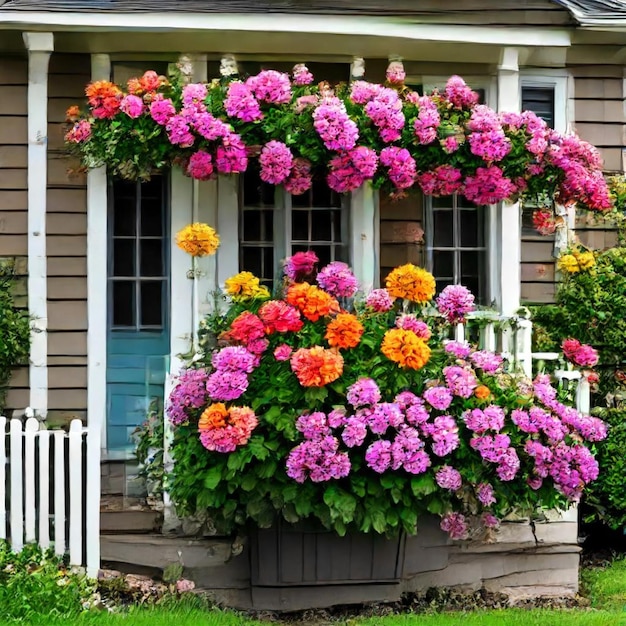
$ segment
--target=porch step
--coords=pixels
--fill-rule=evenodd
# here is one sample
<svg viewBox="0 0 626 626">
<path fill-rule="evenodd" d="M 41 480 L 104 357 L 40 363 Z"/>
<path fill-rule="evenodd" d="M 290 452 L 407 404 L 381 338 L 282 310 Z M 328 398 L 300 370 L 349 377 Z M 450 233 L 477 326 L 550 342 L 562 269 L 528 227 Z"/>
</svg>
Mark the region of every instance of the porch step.
<svg viewBox="0 0 626 626">
<path fill-rule="evenodd" d="M 160 512 L 150 508 L 143 499 L 135 498 L 126 498 L 122 496 L 102 496 L 100 514 L 101 535 L 116 534 L 130 534 L 134 535 L 152 533 L 160 529 L 162 516 Z"/>
</svg>

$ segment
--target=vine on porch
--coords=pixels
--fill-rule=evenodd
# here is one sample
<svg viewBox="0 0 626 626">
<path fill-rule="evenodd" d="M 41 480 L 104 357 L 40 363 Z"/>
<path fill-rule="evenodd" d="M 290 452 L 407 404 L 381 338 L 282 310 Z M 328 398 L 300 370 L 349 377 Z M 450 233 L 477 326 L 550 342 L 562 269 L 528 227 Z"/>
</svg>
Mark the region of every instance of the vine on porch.
<svg viewBox="0 0 626 626">
<path fill-rule="evenodd" d="M 608 210 L 612 205 L 597 150 L 574 134 L 558 134 L 533 112 L 499 113 L 478 102 L 478 97 L 459 76 L 451 76 L 443 90 L 421 95 L 404 84 L 405 76 L 401 64 L 391 63 L 384 85 L 358 80 L 333 86 L 323 81 L 318 83 L 303 63 L 295 66 L 291 75 L 268 69 L 244 79 L 237 74 L 215 79 L 208 83 L 192 83 L 182 66 L 169 78 L 148 70 L 142 77 L 130 79 L 125 87 L 99 80 L 86 86 L 88 106 L 83 112 L 77 105 L 68 110 L 67 146 L 79 156 L 85 169 L 105 165 L 112 175 L 135 180 L 149 178 L 153 173 L 177 164 L 192 178 L 206 180 L 221 174 L 244 173 L 251 159 L 258 159 L 263 181 L 282 186 L 291 194 L 301 194 L 310 188 L 314 177 L 324 177 L 330 188 L 341 193 L 355 190 L 368 181 L 396 198 L 416 186 L 426 194 L 438 196 L 459 193 L 479 205 L 522 199 L 538 207 L 573 204 L 591 210 Z M 536 213 L 539 221 L 549 218 L 545 211 Z"/>
</svg>

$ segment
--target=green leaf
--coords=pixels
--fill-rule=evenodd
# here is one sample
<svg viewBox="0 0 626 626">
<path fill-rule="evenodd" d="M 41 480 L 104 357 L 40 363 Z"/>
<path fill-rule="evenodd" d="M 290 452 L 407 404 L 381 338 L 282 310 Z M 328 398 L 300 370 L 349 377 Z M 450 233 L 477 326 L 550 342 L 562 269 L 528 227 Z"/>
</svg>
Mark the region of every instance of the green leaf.
<svg viewBox="0 0 626 626">
<path fill-rule="evenodd" d="M 433 493 L 437 490 L 437 485 L 433 476 L 429 473 L 414 478 L 410 480 L 411 489 L 415 497 L 420 497 L 429 495 Z"/>
<path fill-rule="evenodd" d="M 210 490 L 215 489 L 220 482 L 222 478 L 222 473 L 220 467 L 212 467 L 207 473 L 204 477 L 204 487 Z"/>
<path fill-rule="evenodd" d="M 318 402 L 323 402 L 327 398 L 328 394 L 328 390 L 324 387 L 309 387 L 305 392 L 304 396 L 307 403 L 312 405 Z"/>
</svg>

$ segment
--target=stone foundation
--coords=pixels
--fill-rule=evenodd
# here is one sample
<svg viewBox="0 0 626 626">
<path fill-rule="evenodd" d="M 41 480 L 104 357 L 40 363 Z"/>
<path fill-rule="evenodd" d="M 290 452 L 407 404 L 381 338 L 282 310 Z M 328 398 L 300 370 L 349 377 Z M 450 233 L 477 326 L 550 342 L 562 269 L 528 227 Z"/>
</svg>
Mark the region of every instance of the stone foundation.
<svg viewBox="0 0 626 626">
<path fill-rule="evenodd" d="M 251 586 L 250 581 L 250 555 L 247 541 L 237 542 L 223 538 L 194 539 L 165 537 L 161 535 L 114 535 L 102 537 L 102 561 L 125 571 L 133 571 L 134 566 L 157 574 L 173 562 L 183 564 L 185 577 L 194 580 L 198 588 L 204 590 L 218 603 L 235 608 L 283 611 L 328 607 L 333 605 L 397 601 L 404 593 L 423 592 L 432 587 L 443 587 L 468 592 L 483 588 L 489 591 L 507 593 L 513 602 L 540 596 L 573 597 L 578 590 L 579 547 L 577 541 L 577 511 L 573 509 L 562 515 L 551 514 L 547 520 L 531 524 L 527 521 L 504 522 L 491 543 L 475 541 L 462 542 L 452 541 L 439 529 L 437 518 L 426 518 L 420 523 L 418 534 L 407 538 L 400 581 L 394 583 L 306 585 L 296 586 Z"/>
</svg>

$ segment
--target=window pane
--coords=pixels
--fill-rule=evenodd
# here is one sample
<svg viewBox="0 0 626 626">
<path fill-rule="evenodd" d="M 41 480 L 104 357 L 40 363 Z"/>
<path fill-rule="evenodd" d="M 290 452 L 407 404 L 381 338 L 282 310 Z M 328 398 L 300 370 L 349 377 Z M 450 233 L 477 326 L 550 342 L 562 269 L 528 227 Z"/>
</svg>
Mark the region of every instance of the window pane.
<svg viewBox="0 0 626 626">
<path fill-rule="evenodd" d="M 311 250 L 315 252 L 319 259 L 319 263 L 318 268 L 321 268 L 328 264 L 333 260 L 331 254 L 332 248 L 329 246 L 311 246 Z"/>
<path fill-rule="evenodd" d="M 141 202 L 141 236 L 152 236 L 161 237 L 163 233 L 163 217 L 161 209 L 161 199 L 152 197 L 142 197 Z"/>
<path fill-rule="evenodd" d="M 441 196 L 439 197 L 430 197 L 432 204 L 433 209 L 444 208 L 452 209 L 454 205 L 454 196 Z"/>
<path fill-rule="evenodd" d="M 243 241 L 261 241 L 261 211 L 257 210 L 243 210 Z"/>
<path fill-rule="evenodd" d="M 263 248 L 258 248 L 244 247 L 241 251 L 241 271 L 247 271 L 251 272 L 258 277 L 262 276 L 263 262 L 262 264 Z"/>
<path fill-rule="evenodd" d="M 310 189 L 304 193 L 299 195 L 291 195 L 291 203 L 292 207 L 303 208 L 312 206 L 311 201 L 312 203 L 312 193 Z"/>
<path fill-rule="evenodd" d="M 291 237 L 293 241 L 309 241 L 309 232 L 308 228 L 309 220 L 309 210 L 299 210 L 297 211 L 292 211 L 292 232 Z"/>
<path fill-rule="evenodd" d="M 484 253 L 477 251 L 461 251 L 461 278 L 480 275 L 483 269 L 483 265 Z"/>
<path fill-rule="evenodd" d="M 454 252 L 442 251 L 433 251 L 433 273 L 436 278 L 448 278 L 452 280 L 454 279 Z"/>
<path fill-rule="evenodd" d="M 453 284 L 453 280 L 451 279 L 439 279 L 441 280 L 436 280 L 436 292 L 439 293 L 446 287 Z"/>
<path fill-rule="evenodd" d="M 140 286 L 141 300 L 141 326 L 162 326 L 162 317 L 164 289 L 164 285 L 163 281 L 142 281 Z"/>
<path fill-rule="evenodd" d="M 274 252 L 273 248 L 266 247 L 261 249 L 262 250 L 263 268 L 262 272 L 258 276 L 265 282 L 273 283 L 274 274 Z"/>
<path fill-rule="evenodd" d="M 434 226 L 433 241 L 435 247 L 454 247 L 453 210 L 435 210 L 433 213 L 433 220 Z"/>
<path fill-rule="evenodd" d="M 135 276 L 135 241 L 126 239 L 115 239 L 113 243 L 113 276 Z"/>
<path fill-rule="evenodd" d="M 128 327 L 135 325 L 135 283 L 131 281 L 114 281 L 112 284 L 112 297 L 113 301 L 112 312 L 112 325 Z"/>
<path fill-rule="evenodd" d="M 461 247 L 480 247 L 484 246 L 484 207 L 476 207 L 476 209 L 465 209 L 460 211 L 460 224 Z"/>
<path fill-rule="evenodd" d="M 140 276 L 163 276 L 163 246 L 161 240 L 140 240 Z"/>
<path fill-rule="evenodd" d="M 337 210 L 333 212 L 332 220 L 333 218 L 333 236 L 332 240 L 335 242 L 343 242 L 342 223 L 342 214 L 341 210 Z"/>
<path fill-rule="evenodd" d="M 114 199 L 115 205 L 115 209 L 113 221 L 113 232 L 114 236 L 134 236 L 136 227 L 136 200 L 135 196 L 121 196 L 115 195 Z"/>
<path fill-rule="evenodd" d="M 312 235 L 311 237 L 312 241 L 332 241 L 332 211 L 312 211 Z"/>
</svg>

